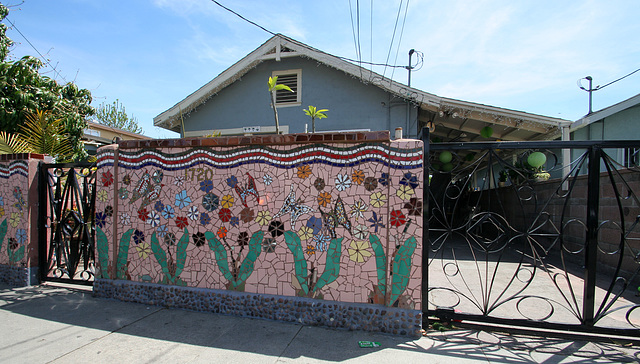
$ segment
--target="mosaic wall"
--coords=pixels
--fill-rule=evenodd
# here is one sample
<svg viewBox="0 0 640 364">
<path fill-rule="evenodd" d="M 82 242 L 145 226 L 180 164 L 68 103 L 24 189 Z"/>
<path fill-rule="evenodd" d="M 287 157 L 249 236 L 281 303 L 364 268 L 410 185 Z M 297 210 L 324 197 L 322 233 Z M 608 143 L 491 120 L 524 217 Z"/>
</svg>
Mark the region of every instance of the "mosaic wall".
<svg viewBox="0 0 640 364">
<path fill-rule="evenodd" d="M 16 285 L 26 285 L 28 281 L 27 260 L 30 248 L 29 229 L 28 197 L 29 179 L 29 165 L 28 160 L 0 161 L 0 282 Z"/>
<path fill-rule="evenodd" d="M 323 144 L 298 144 L 278 146 L 236 146 L 228 147 L 119 149 L 115 146 L 101 148 L 98 153 L 98 184 L 96 206 L 96 257 L 99 279 L 115 279 L 136 282 L 327 300 L 351 303 L 369 303 L 414 310 L 421 310 L 422 162 L 422 141 L 403 140 L 385 143 Z"/>
</svg>

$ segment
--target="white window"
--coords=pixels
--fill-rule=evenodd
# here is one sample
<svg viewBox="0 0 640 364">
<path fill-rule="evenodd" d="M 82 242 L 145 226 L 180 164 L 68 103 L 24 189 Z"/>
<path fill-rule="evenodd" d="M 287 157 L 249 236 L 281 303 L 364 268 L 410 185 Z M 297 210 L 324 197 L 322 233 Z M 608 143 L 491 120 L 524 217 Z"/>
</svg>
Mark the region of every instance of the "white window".
<svg viewBox="0 0 640 364">
<path fill-rule="evenodd" d="M 272 76 L 278 76 L 277 84 L 281 84 L 289 86 L 293 92 L 286 90 L 280 90 L 276 92 L 276 107 L 297 106 L 301 106 L 301 77 L 302 69 L 297 69 L 295 70 L 273 71 Z"/>
</svg>

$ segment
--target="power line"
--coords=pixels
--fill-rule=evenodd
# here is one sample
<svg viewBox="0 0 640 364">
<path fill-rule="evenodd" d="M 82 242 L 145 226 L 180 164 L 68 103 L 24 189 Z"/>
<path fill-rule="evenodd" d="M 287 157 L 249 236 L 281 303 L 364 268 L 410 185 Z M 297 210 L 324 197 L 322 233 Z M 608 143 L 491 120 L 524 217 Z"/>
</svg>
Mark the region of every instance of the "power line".
<svg viewBox="0 0 640 364">
<path fill-rule="evenodd" d="M 15 25 L 10 19 L 6 18 L 5 18 L 12 26 L 27 42 L 40 56 L 45 63 L 51 67 L 54 72 L 63 80 L 67 83 L 67 80 L 58 72 L 56 68 L 52 66 L 49 60 L 32 44 L 29 40 Z"/>
<path fill-rule="evenodd" d="M 406 20 L 407 12 L 408 12 L 409 0 L 407 0 L 407 2 L 405 8 L 405 12 L 404 16 L 401 30 L 399 40 L 397 45 L 396 56 L 393 63 L 397 63 L 397 60 L 402 39 Z M 392 73 L 390 78 L 393 79 L 395 68 L 394 70 L 393 68 Z M 408 67 L 411 67 L 410 63 Z"/>
<path fill-rule="evenodd" d="M 372 63 L 373 59 L 373 0 L 370 0 L 370 60 Z M 370 67 L 370 71 L 372 71 L 372 67 Z"/>
<path fill-rule="evenodd" d="M 359 53 L 358 42 L 356 39 L 356 33 L 353 16 L 353 11 L 352 7 L 351 0 L 349 0 L 350 20 L 351 20 L 352 32 L 356 57 L 356 58 L 361 59 L 361 57 Z"/>
<path fill-rule="evenodd" d="M 395 37 L 396 32 L 399 18 L 403 1 L 404 0 L 401 0 L 400 3 L 394 27 L 394 32 L 393 30 L 392 38 L 389 49 L 387 57 L 385 63 L 389 63 L 390 54 L 392 50 L 393 44 Z M 386 66 L 383 71 L 383 78 L 386 72 Z"/>
<path fill-rule="evenodd" d="M 626 78 L 640 71 L 640 68 L 624 76 L 617 79 L 602 86 L 597 86 L 594 90 L 594 91 L 602 89 L 625 78 Z"/>
<path fill-rule="evenodd" d="M 374 66 L 382 66 L 392 68 L 405 68 L 405 66 L 395 65 L 391 65 L 387 63 L 380 63 L 368 62 L 360 60 L 356 60 L 344 57 L 334 55 L 330 55 L 343 60 L 350 62 L 364 64 Z M 245 21 L 263 30 L 272 35 L 277 35 L 277 33 L 271 31 L 244 17 L 232 10 L 222 5 L 216 0 L 210 0 L 217 5 L 239 17 Z"/>
</svg>

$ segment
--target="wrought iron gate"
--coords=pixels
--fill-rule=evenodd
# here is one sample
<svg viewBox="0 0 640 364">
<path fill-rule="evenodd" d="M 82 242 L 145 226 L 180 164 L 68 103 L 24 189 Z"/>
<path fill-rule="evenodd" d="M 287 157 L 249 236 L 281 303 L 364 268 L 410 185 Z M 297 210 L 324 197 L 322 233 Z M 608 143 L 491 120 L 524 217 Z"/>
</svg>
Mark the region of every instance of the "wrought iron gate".
<svg viewBox="0 0 640 364">
<path fill-rule="evenodd" d="M 521 327 L 539 334 L 545 330 L 640 337 L 640 168 L 638 164 L 639 141 L 586 141 L 447 143 L 430 144 L 425 141 L 425 181 L 431 180 L 425 188 L 425 250 L 423 311 L 428 315 L 450 320 Z"/>
<path fill-rule="evenodd" d="M 73 282 L 77 283 L 92 284 L 94 276 L 95 244 L 95 230 L 93 226 L 95 209 L 96 173 L 95 163 L 71 163 L 69 164 L 42 164 L 40 171 L 40 188 L 39 225 L 44 234 L 40 234 L 40 264 L 41 280 Z"/>
</svg>

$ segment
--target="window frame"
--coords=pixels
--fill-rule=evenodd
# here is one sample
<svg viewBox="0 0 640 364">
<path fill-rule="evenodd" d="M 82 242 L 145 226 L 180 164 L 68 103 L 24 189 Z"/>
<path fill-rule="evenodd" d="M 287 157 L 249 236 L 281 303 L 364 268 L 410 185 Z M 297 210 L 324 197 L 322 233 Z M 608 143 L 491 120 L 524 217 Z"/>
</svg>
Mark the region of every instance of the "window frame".
<svg viewBox="0 0 640 364">
<path fill-rule="evenodd" d="M 284 70 L 272 71 L 272 77 L 277 76 L 279 77 L 283 75 L 296 75 L 296 83 L 297 89 L 295 93 L 296 95 L 296 101 L 292 102 L 278 102 L 276 98 L 275 108 L 285 107 L 300 106 L 302 105 L 301 87 L 302 83 L 302 69 L 291 69 L 289 70 Z"/>
</svg>

